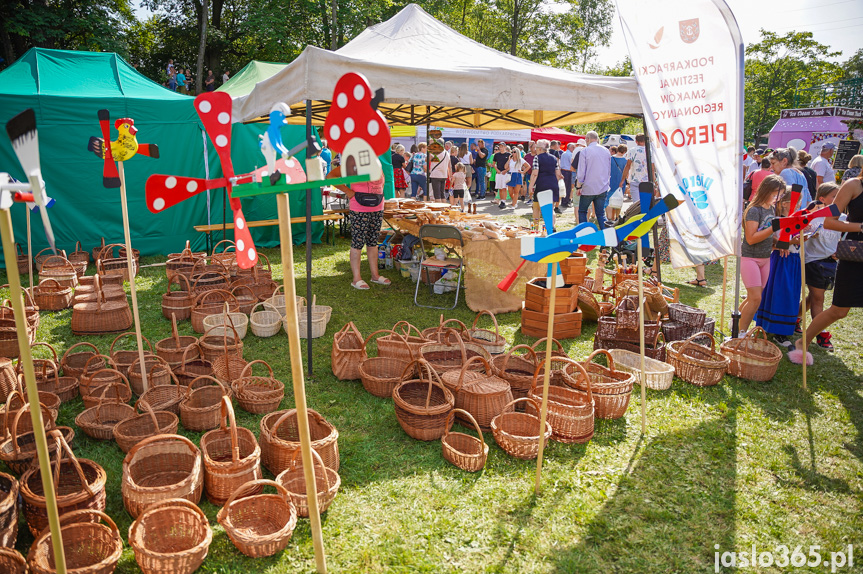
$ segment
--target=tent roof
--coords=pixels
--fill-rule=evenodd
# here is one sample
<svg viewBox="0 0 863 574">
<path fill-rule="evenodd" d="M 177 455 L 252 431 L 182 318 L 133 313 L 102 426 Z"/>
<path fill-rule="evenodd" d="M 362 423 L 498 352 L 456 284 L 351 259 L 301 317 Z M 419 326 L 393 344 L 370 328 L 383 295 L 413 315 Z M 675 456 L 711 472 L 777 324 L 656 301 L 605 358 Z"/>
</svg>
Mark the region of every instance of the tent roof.
<svg viewBox="0 0 863 574">
<path fill-rule="evenodd" d="M 585 136 L 583 135 L 569 132 L 556 127 L 546 127 L 542 128 L 537 128 L 531 131 L 531 138 L 535 140 L 542 138 L 559 141 L 563 144 L 574 143 L 585 140 Z"/>
<path fill-rule="evenodd" d="M 289 64 L 253 60 L 222 85 L 215 91 L 223 91 L 227 92 L 234 98 L 247 95 L 253 90 L 256 84 L 271 77 L 285 68 Z"/>
<path fill-rule="evenodd" d="M 389 20 L 369 28 L 336 52 L 308 46 L 299 57 L 269 79 L 259 82 L 251 92 L 234 100 L 234 121 L 250 121 L 268 115 L 273 104 L 282 101 L 292 105 L 292 122 L 304 121 L 305 100 L 311 100 L 313 118 L 316 123 L 324 123 L 336 79 L 348 71 L 365 74 L 373 88 L 385 87 L 385 102 L 379 107 L 391 125 L 419 125 L 429 123 L 439 126 L 494 129 L 567 125 L 611 120 L 642 112 L 635 78 L 597 76 L 556 69 L 502 53 L 469 39 L 435 19 L 415 4 L 410 4 Z M 434 46 L 448 46 L 445 58 Z"/>
<path fill-rule="evenodd" d="M 119 97 L 150 98 L 165 100 L 181 100 L 190 98 L 163 87 L 142 75 L 117 54 L 32 48 L 2 72 L 2 93 L 8 95 L 60 96 L 66 98 L 115 98 Z"/>
</svg>

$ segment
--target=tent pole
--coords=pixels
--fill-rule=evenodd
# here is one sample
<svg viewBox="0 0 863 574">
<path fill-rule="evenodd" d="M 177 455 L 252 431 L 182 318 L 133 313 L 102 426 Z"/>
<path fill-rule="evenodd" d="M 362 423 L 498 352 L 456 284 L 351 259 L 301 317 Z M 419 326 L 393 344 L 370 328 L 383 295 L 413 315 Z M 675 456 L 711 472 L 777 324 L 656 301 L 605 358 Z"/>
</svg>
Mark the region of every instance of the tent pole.
<svg viewBox="0 0 863 574">
<path fill-rule="evenodd" d="M 430 190 L 430 152 L 429 148 L 430 126 L 430 106 L 426 106 L 426 136 L 425 138 L 427 146 L 426 157 L 426 185 L 424 191 L 428 201 L 433 200 Z"/>
<path fill-rule="evenodd" d="M 25 205 L 26 216 L 27 238 L 28 271 L 29 279 L 29 285 L 31 296 L 33 293 L 33 271 L 32 248 L 31 223 L 31 215 L 30 208 Z"/>
<path fill-rule="evenodd" d="M 205 174 L 205 179 L 210 179 L 209 170 L 208 150 L 206 130 L 201 130 L 201 133 L 203 141 L 203 155 Z M 211 225 L 211 190 L 207 189 L 207 226 Z M 208 244 L 206 250 L 210 251 L 210 247 Z M 210 234 L 206 234 L 209 240 Z"/>
<path fill-rule="evenodd" d="M 546 427 L 548 396 L 550 381 L 551 361 L 553 348 L 552 344 L 554 331 L 554 322 L 557 290 L 556 279 L 559 272 L 559 263 L 555 262 L 550 265 L 550 272 L 545 284 L 550 287 L 550 292 L 545 358 L 542 399 L 540 407 L 539 450 L 538 449 L 535 483 L 535 495 L 541 494 L 541 474 L 545 442 L 544 437 Z"/>
<path fill-rule="evenodd" d="M 312 306 L 313 301 L 311 281 L 312 267 L 311 263 L 312 259 L 312 197 L 314 187 L 306 189 L 306 222 L 305 226 L 306 252 L 306 291 L 307 331 L 307 365 L 309 378 L 313 376 L 313 350 L 312 327 Z M 312 104 L 311 100 L 306 100 L 306 141 L 310 142 L 312 134 Z M 314 149 L 306 147 L 306 161 L 312 160 L 319 161 L 313 157 Z M 307 165 L 307 172 L 310 171 Z"/>
<path fill-rule="evenodd" d="M 643 124 L 643 132 L 646 138 L 645 145 L 645 153 L 648 170 L 648 179 L 652 186 L 651 198 L 655 195 L 656 190 L 655 179 L 655 175 L 653 165 L 650 142 L 650 138 L 648 134 L 648 128 L 645 115 L 641 113 L 641 117 Z M 658 251 L 658 234 L 657 227 L 655 224 L 652 229 L 653 241 L 653 256 L 657 271 L 657 279 L 660 284 L 662 283 L 662 277 L 661 262 Z M 651 206 L 642 206 L 642 213 L 645 213 Z M 629 189 L 632 197 L 633 190 Z"/>
</svg>

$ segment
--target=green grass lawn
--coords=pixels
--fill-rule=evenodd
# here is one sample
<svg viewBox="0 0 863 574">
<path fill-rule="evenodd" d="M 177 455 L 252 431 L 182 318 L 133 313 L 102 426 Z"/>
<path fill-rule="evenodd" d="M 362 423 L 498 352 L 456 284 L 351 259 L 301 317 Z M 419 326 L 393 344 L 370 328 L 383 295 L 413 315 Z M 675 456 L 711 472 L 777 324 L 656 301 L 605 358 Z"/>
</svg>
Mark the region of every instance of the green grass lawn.
<svg viewBox="0 0 863 574">
<path fill-rule="evenodd" d="M 347 241 L 339 239 L 335 246 L 315 245 L 312 286 L 319 303 L 335 309 L 325 336 L 314 341 L 313 376 L 305 378 L 308 403 L 339 429 L 342 489 L 323 519 L 323 535 L 331 572 L 574 572 L 692 573 L 713 571 L 715 544 L 723 551 L 770 550 L 775 546 L 821 545 L 822 555 L 855 544 L 855 566 L 838 572 L 863 572 L 863 364 L 861 353 L 863 314 L 858 308 L 833 329 L 834 355 L 814 348 L 815 365 L 809 369 L 809 392 L 802 391 L 800 369 L 784 360 L 774 381 L 756 384 L 728 377 L 719 385 L 703 390 L 676 379 L 670 391 L 647 391 L 647 434 L 640 433 L 640 395 L 637 387 L 624 419 L 597 422 L 596 435 L 588 445 L 550 444 L 545 453 L 542 496 L 533 496 L 535 462 L 512 459 L 496 446 L 489 432 L 490 454 L 483 473 L 464 473 L 443 460 L 439 442 L 422 443 L 405 435 L 395 419 L 392 402 L 369 395 L 357 382 L 339 382 L 330 371 L 331 336 L 348 321 L 354 321 L 364 335 L 406 319 L 421 329 L 437 324 L 439 311 L 414 307 L 412 283 L 387 270 L 394 284 L 361 292 L 350 288 Z M 214 538 L 201 572 L 240 573 L 313 571 L 315 563 L 308 520 L 301 519 L 286 551 L 274 557 L 252 561 L 239 553 L 215 521 L 217 508 L 204 500 L 201 505 L 213 524 Z M 125 536 L 132 519 L 124 510 L 120 493 L 122 453 L 115 444 L 95 442 L 79 431 L 72 446 L 79 456 L 95 460 L 107 469 L 108 511 Z M 138 286 L 144 335 L 153 343 L 170 335 L 170 323 L 161 316 L 160 303 L 166 288 L 165 268 L 148 268 L 139 275 Z M 685 286 L 694 273 L 662 268 L 666 283 L 680 287 L 682 301 L 719 315 L 723 269 L 708 266 L 709 289 Z M 267 360 L 290 391 L 291 379 L 287 337 L 260 339 L 250 334 L 245 340 L 245 358 Z M 55 346 L 59 354 L 80 339 L 69 331 L 70 310 L 43 314 L 38 338 Z M 562 342 L 572 357 L 582 359 L 590 353 L 595 325 L 587 324 L 581 338 Z M 519 313 L 498 315 L 502 332 L 512 343 L 533 342 L 519 332 Z M 299 294 L 305 294 L 305 248 L 294 250 Z M 83 403 L 78 399 L 62 407 L 58 424 L 71 425 Z M 117 572 L 138 572 L 131 549 L 126 547 Z M 475 315 L 462 303 L 446 315 L 470 323 Z M 239 422 L 258 433 L 259 417 L 237 410 Z M 263 250 L 273 263 L 273 277 L 282 277 L 279 250 Z M 22 521 L 17 548 L 26 554 L 32 539 Z M 113 336 L 87 338 L 106 353 Z M 765 572 L 793 571 L 775 567 L 750 570 Z M 290 392 L 281 408 L 294 406 Z M 194 334 L 186 321 L 180 334 Z M 197 442 L 201 435 L 180 431 Z"/>
</svg>

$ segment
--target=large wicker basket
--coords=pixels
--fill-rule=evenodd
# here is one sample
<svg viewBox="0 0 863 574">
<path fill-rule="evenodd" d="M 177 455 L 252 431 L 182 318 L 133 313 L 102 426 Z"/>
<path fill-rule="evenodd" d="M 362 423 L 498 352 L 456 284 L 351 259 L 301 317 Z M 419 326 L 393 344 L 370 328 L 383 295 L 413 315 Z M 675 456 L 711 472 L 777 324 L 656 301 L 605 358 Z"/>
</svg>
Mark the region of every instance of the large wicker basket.
<svg viewBox="0 0 863 574">
<path fill-rule="evenodd" d="M 427 441 L 439 440 L 446 430 L 446 422 L 449 414 L 455 406 L 455 397 L 442 383 L 438 374 L 428 361 L 419 359 L 406 366 L 405 375 L 413 368 L 419 372 L 417 379 L 403 380 L 393 391 L 393 398 L 396 417 L 400 425 L 407 434 L 415 439 Z"/>
<path fill-rule="evenodd" d="M 668 363 L 673 367 L 678 377 L 683 380 L 697 386 L 712 386 L 718 384 L 727 372 L 730 363 L 729 359 L 715 350 L 715 341 L 712 335 L 702 332 L 694 335 L 685 341 L 677 341 L 668 343 L 667 348 Z M 709 337 L 710 347 L 705 347 L 693 341 L 702 337 Z"/>
<path fill-rule="evenodd" d="M 307 484 L 299 449 L 293 453 L 290 467 L 278 475 L 276 479 L 288 492 L 296 508 L 299 517 L 306 518 L 310 516 L 308 501 Z M 314 471 L 317 503 L 319 515 L 325 512 L 333 501 L 339 490 L 341 482 L 338 472 L 325 466 L 317 451 L 311 450 Z"/>
<path fill-rule="evenodd" d="M 339 380 L 355 380 L 360 378 L 359 364 L 367 357 L 362 335 L 352 320 L 334 335 L 331 357 L 331 365 L 333 373 Z M 277 313 L 274 309 L 272 312 Z"/>
<path fill-rule="evenodd" d="M 399 321 L 393 326 L 392 331 L 398 334 L 400 338 L 393 335 L 382 337 L 377 340 L 378 352 L 378 356 L 398 358 L 405 361 L 410 361 L 419 356 L 419 349 L 424 345 L 434 341 L 422 335 L 419 329 L 406 321 Z M 408 348 L 406 349 L 402 339 L 407 342 Z"/>
<path fill-rule="evenodd" d="M 185 499 L 173 498 L 150 505 L 132 524 L 129 529 L 128 540 L 134 551 L 136 560 L 142 571 L 147 573 L 170 574 L 191 574 L 200 567 L 207 555 L 213 534 L 206 516 L 196 505 Z"/>
<path fill-rule="evenodd" d="M 232 390 L 214 377 L 202 376 L 192 381 L 189 386 L 190 391 L 180 404 L 179 409 L 180 419 L 185 429 L 200 432 L 217 428 L 220 423 L 220 410 L 223 397 L 232 397 Z"/>
<path fill-rule="evenodd" d="M 586 383 L 587 390 L 586 394 L 572 388 L 549 385 L 546 407 L 547 421 L 551 426 L 552 430 L 552 439 L 564 443 L 586 443 L 594 436 L 595 396 L 592 392 L 589 377 L 583 366 L 570 359 L 563 359 L 582 374 Z M 536 368 L 533 386 L 527 396 L 541 405 L 543 397 L 544 364 L 540 363 Z M 539 416 L 539 410 L 534 413 L 530 411 L 534 403 L 529 403 L 526 412 Z"/>
<path fill-rule="evenodd" d="M 782 357 L 782 351 L 773 343 L 768 340 L 765 332 L 760 326 L 748 331 L 746 337 L 733 339 L 720 345 L 720 353 L 729 359 L 728 374 L 743 379 L 761 382 L 769 381 L 774 377 Z"/>
<path fill-rule="evenodd" d="M 230 398 L 222 396 L 220 428 L 205 433 L 200 441 L 204 464 L 205 493 L 207 497 L 213 504 L 221 506 L 225 503 L 233 492 L 246 483 L 262 478 L 260 461 L 261 457 L 261 450 L 252 431 L 242 427 L 237 426 Z M 229 420 L 229 426 L 225 423 Z"/>
<path fill-rule="evenodd" d="M 189 282 L 186 276 L 176 273 L 169 276 L 166 292 L 162 296 L 162 312 L 164 317 L 170 319 L 175 315 L 177 320 L 185 320 L 191 318 L 192 307 L 194 300 Z M 176 282 L 181 289 L 172 291 L 171 286 Z"/>
<path fill-rule="evenodd" d="M 436 343 L 429 343 L 421 347 L 418 357 L 428 361 L 438 374 L 442 374 L 448 371 L 458 370 L 473 357 L 480 356 L 488 362 L 492 359 L 485 347 L 471 342 L 465 342 L 455 330 L 449 329 L 446 335 L 446 342 Z M 480 363 L 474 363 L 477 368 L 481 368 Z"/>
<path fill-rule="evenodd" d="M 57 311 L 65 309 L 71 305 L 72 299 L 72 287 L 60 284 L 56 279 L 50 278 L 46 278 L 41 280 L 39 284 L 34 287 L 34 299 L 36 304 L 41 310 L 52 311 Z"/>
<path fill-rule="evenodd" d="M 655 390 L 666 390 L 670 388 L 673 382 L 674 370 L 668 363 L 645 356 L 644 361 L 646 387 Z M 615 365 L 618 370 L 629 373 L 635 376 L 635 383 L 640 384 L 642 375 L 641 364 L 641 354 L 623 349 L 614 349 L 609 351 Z"/>
<path fill-rule="evenodd" d="M 589 356 L 587 360 L 578 364 L 583 369 L 577 369 L 575 365 L 567 365 L 566 370 L 567 378 L 565 382 L 570 387 L 587 394 L 589 386 L 595 402 L 595 414 L 597 418 L 610 419 L 616 419 L 623 416 L 629 404 L 636 377 L 632 373 L 616 370 L 613 358 L 607 350 L 596 350 Z M 607 368 L 595 362 L 594 358 L 604 356 L 608 364 Z"/>
<path fill-rule="evenodd" d="M 526 412 L 515 412 L 515 405 L 521 402 L 532 404 L 536 412 L 539 412 L 540 406 L 533 399 L 527 397 L 514 400 L 505 407 L 504 411 L 492 420 L 491 425 L 493 435 L 497 444 L 509 455 L 524 460 L 535 459 L 538 455 L 540 436 L 540 417 Z M 542 435 L 542 440 L 547 442 L 552 435 L 552 427 L 546 420 L 546 427 Z"/>
<path fill-rule="evenodd" d="M 391 398 L 393 390 L 401 381 L 406 368 L 414 359 L 412 352 L 405 338 L 394 331 L 385 329 L 373 332 L 363 341 L 361 350 L 363 358 L 360 362 L 358 370 L 363 387 L 372 395 L 382 398 Z M 405 360 L 398 356 L 381 356 L 381 343 L 383 337 L 378 338 L 376 343 L 379 356 L 373 357 L 368 357 L 368 345 L 375 336 L 382 333 L 388 333 L 387 337 L 393 337 L 402 342 L 404 349 L 408 352 L 409 360 Z M 412 371 L 409 376 L 413 375 Z"/>
<path fill-rule="evenodd" d="M 166 411 L 156 411 L 143 399 L 138 400 L 136 407 L 145 411 L 143 414 L 137 414 L 120 421 L 113 427 L 113 437 L 124 453 L 128 453 L 133 447 L 149 437 L 166 434 L 175 434 L 178 429 L 178 418 L 176 414 Z"/>
<path fill-rule="evenodd" d="M 180 336 L 178 332 L 177 323 L 177 318 L 172 315 L 172 333 L 171 337 L 157 341 L 155 345 L 156 355 L 168 363 L 173 370 L 182 363 L 184 353 L 190 345 L 194 346 L 193 353 L 201 351 L 197 346 L 198 338 L 194 336 Z M 192 355 L 195 359 L 198 355 Z"/>
<path fill-rule="evenodd" d="M 124 505 L 129 514 L 136 518 L 151 504 L 173 498 L 184 498 L 198 505 L 203 491 L 203 471 L 200 450 L 188 439 L 180 435 L 163 434 L 144 439 L 129 451 L 123 461 L 122 493 Z"/>
<path fill-rule="evenodd" d="M 273 370 L 269 364 L 261 360 L 257 360 L 249 363 L 241 373 L 240 377 L 232 383 L 231 387 L 239 405 L 243 410 L 255 414 L 264 414 L 272 412 L 278 408 L 285 395 L 285 387 L 283 383 L 275 378 Z M 257 376 L 253 374 L 252 369 L 254 364 L 261 364 L 267 368 L 269 376 Z"/>
<path fill-rule="evenodd" d="M 109 574 L 113 573 L 122 553 L 123 545 L 120 533 L 116 525 L 108 515 L 96 509 L 82 509 L 60 516 L 62 540 L 67 569 L 70 574 Z M 56 574 L 51 532 L 47 527 L 32 544 L 28 557 L 28 564 L 32 574 Z M 100 523 L 105 522 L 106 526 Z"/>
<path fill-rule="evenodd" d="M 277 482 L 269 480 L 257 480 L 245 484 L 236 490 L 217 515 L 217 520 L 238 550 L 244 554 L 253 558 L 270 556 L 282 550 L 287 546 L 297 522 L 297 511 L 286 489 Z M 260 489 L 266 486 L 273 486 L 277 491 L 276 495 L 260 493 Z"/>
<path fill-rule="evenodd" d="M 107 402 L 85 410 L 76 416 L 75 423 L 87 436 L 97 440 L 114 440 L 113 429 L 118 423 L 136 415 L 135 408 L 127 404 L 112 402 Z"/>
<path fill-rule="evenodd" d="M 198 344 L 187 347 L 183 354 L 182 360 L 179 366 L 174 369 L 174 373 L 182 386 L 189 386 L 194 379 L 200 376 L 212 376 L 213 372 L 211 363 L 202 357 L 200 346 Z M 194 359 L 192 355 L 197 355 Z"/>
<path fill-rule="evenodd" d="M 482 429 L 490 429 L 491 420 L 501 412 L 505 406 L 513 400 L 513 396 L 509 383 L 494 374 L 490 364 L 482 357 L 477 356 L 468 360 L 459 371 L 450 371 L 441 375 L 441 381 L 453 394 L 455 398 L 455 407 L 470 413 Z M 478 363 L 484 366 L 484 371 L 474 370 L 474 365 Z"/>
<path fill-rule="evenodd" d="M 297 409 L 291 409 L 271 413 L 263 417 L 260 422 L 259 443 L 261 448 L 262 464 L 274 475 L 278 475 L 290 466 L 291 457 L 300 447 Z M 306 409 L 312 448 L 320 454 L 326 466 L 337 471 L 341 465 L 338 447 L 338 430 L 314 409 Z"/>
</svg>

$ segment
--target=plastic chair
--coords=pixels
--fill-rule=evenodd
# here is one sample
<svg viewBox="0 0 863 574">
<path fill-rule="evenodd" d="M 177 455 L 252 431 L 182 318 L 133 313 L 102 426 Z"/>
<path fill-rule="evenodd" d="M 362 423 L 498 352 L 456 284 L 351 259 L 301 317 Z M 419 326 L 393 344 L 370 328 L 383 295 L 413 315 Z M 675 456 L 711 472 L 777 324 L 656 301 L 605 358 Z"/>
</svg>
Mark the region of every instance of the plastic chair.
<svg viewBox="0 0 863 574">
<path fill-rule="evenodd" d="M 433 224 L 428 224 L 421 227 L 419 234 L 421 252 L 424 258 L 420 263 L 415 292 L 414 303 L 418 306 L 439 309 L 452 309 L 456 307 L 460 290 L 461 281 L 464 264 L 462 256 L 464 244 L 460 230 L 454 226 Z M 447 274 L 457 272 L 458 274 L 454 301 L 451 307 L 442 307 L 434 305 L 425 305 L 418 302 L 418 294 L 424 271 L 430 293 L 434 293 L 434 286 L 430 274 L 430 269 L 436 269 L 442 271 L 446 270 Z M 435 247 L 443 247 L 447 252 L 447 257 L 443 260 L 438 259 L 434 256 L 428 257 L 429 250 Z M 457 242 L 457 247 L 453 246 L 453 242 Z M 439 243 L 446 240 L 448 243 Z"/>
</svg>

